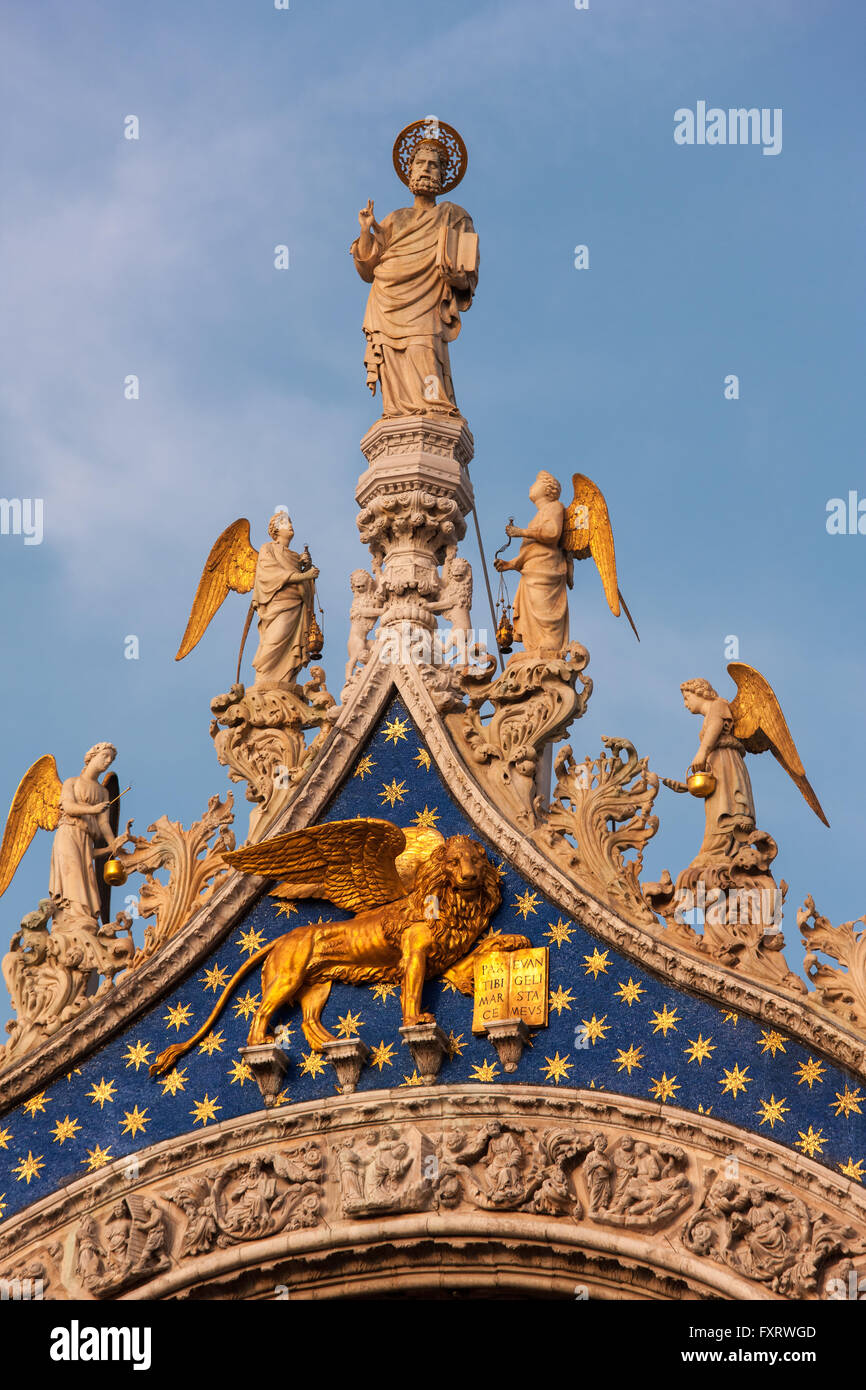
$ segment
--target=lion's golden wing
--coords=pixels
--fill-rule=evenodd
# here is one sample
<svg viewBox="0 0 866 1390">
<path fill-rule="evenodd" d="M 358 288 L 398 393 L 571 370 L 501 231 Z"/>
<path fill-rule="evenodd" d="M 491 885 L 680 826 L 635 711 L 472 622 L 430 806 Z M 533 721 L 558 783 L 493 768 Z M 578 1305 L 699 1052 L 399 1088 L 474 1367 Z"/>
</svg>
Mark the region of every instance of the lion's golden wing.
<svg viewBox="0 0 866 1390">
<path fill-rule="evenodd" d="M 361 818 L 326 823 L 271 838 L 260 844 L 224 854 L 225 861 L 242 872 L 280 879 L 279 895 L 286 898 L 321 898 L 348 910 L 356 911 L 394 901 L 404 896 L 407 891 L 396 870 L 395 860 L 406 849 L 406 839 L 402 830 L 389 821 Z"/>
<path fill-rule="evenodd" d="M 577 473 L 573 476 L 574 498 L 567 510 L 562 542 L 564 548 L 573 552 L 578 559 L 592 557 L 599 572 L 611 612 L 617 617 L 620 612 L 620 600 L 618 591 L 614 541 L 606 502 L 599 488 L 585 475 Z"/>
<path fill-rule="evenodd" d="M 193 602 L 188 622 L 175 660 L 181 660 L 197 645 L 210 622 L 229 592 L 247 593 L 253 588 L 258 551 L 251 545 L 248 520 L 240 517 L 223 531 L 212 547 L 204 567 Z"/>
<path fill-rule="evenodd" d="M 44 755 L 35 762 L 24 775 L 13 797 L 0 848 L 0 896 L 6 891 L 23 856 L 38 828 L 54 830 L 59 822 L 61 783 L 53 755 Z"/>
<path fill-rule="evenodd" d="M 756 753 L 770 750 L 798 787 L 809 805 L 822 822 L 829 827 L 829 823 L 815 793 L 806 776 L 804 768 L 786 721 L 774 691 L 760 672 L 745 663 L 733 662 L 728 664 L 727 670 L 737 685 L 737 694 L 730 706 L 734 721 L 734 734 L 749 752 Z"/>
</svg>

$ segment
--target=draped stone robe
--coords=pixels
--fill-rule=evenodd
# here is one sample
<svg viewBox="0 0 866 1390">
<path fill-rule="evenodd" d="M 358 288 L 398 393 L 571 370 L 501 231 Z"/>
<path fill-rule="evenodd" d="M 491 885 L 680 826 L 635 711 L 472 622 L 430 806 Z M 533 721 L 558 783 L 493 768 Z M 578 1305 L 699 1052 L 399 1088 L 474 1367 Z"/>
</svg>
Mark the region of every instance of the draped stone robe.
<svg viewBox="0 0 866 1390">
<path fill-rule="evenodd" d="M 378 232 L 371 228 L 372 248 L 367 258 L 360 254 L 360 237 L 351 248 L 358 274 L 371 286 L 363 326 L 367 341 L 365 360 L 368 386 L 374 394 L 377 381 L 381 389 L 384 416 L 440 413 L 458 415 L 451 376 L 448 344 L 458 336 L 461 326 L 460 314 L 470 307 L 478 273 L 469 274 L 467 289 L 458 289 L 446 283 L 436 263 L 442 226 L 472 233 L 474 224 L 465 209 L 446 201 L 430 207 L 397 209 L 385 217 Z"/>
</svg>

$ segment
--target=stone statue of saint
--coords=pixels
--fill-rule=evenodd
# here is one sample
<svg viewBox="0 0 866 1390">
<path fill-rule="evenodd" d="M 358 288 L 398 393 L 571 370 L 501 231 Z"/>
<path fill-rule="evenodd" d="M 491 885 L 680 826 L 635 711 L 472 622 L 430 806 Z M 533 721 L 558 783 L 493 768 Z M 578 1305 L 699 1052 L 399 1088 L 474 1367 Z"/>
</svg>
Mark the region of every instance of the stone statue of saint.
<svg viewBox="0 0 866 1390">
<path fill-rule="evenodd" d="M 461 314 L 470 307 L 478 276 L 478 249 L 472 221 L 462 206 L 446 201 L 437 204 L 437 195 L 451 190 L 463 176 L 467 160 L 462 140 L 449 126 L 432 121 L 415 123 L 399 135 L 394 151 L 396 172 L 415 195 L 413 205 L 388 214 L 380 225 L 375 219 L 372 200 L 359 212 L 360 233 L 351 250 L 359 276 L 371 286 L 363 326 L 367 341 L 365 360 L 368 385 L 373 395 L 379 382 L 384 417 L 434 414 L 458 416 L 451 375 L 448 344 L 460 334 Z"/>
<path fill-rule="evenodd" d="M 273 515 L 268 526 L 269 539 L 259 550 L 255 571 L 254 600 L 258 622 L 259 645 L 253 660 L 257 686 L 263 684 L 291 685 L 309 657 L 308 635 L 313 612 L 313 583 L 320 572 L 290 547 L 294 532 L 291 520 L 287 513 L 280 511 Z"/>
<path fill-rule="evenodd" d="M 569 638 L 568 588 L 572 582 L 573 568 L 570 556 L 561 543 L 567 512 L 560 500 L 561 485 L 549 472 L 541 470 L 529 491 L 529 497 L 536 507 L 536 515 L 524 529 L 509 524 L 506 529 L 507 536 L 521 538 L 523 542 L 516 558 L 511 561 L 497 559 L 496 568 L 500 571 L 516 570 L 520 576 L 514 606 L 514 636 L 528 652 L 541 655 L 555 655 L 567 647 Z"/>
<path fill-rule="evenodd" d="M 100 898 L 94 863 L 96 842 L 101 839 L 111 848 L 123 840 L 112 831 L 108 815 L 109 790 L 99 777 L 110 767 L 116 756 L 116 748 L 104 741 L 87 750 L 81 774 L 62 781 L 59 806 L 60 815 L 53 841 L 49 881 L 49 894 L 76 907 L 81 915 L 96 919 L 100 912 Z"/>
</svg>

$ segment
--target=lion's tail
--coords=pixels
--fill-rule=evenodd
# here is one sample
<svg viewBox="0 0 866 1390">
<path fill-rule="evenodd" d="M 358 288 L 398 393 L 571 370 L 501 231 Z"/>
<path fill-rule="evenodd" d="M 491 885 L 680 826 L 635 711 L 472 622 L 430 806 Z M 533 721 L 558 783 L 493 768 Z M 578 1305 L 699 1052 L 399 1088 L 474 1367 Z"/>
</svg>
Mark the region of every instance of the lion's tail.
<svg viewBox="0 0 866 1390">
<path fill-rule="evenodd" d="M 208 1018 L 190 1038 L 169 1047 L 159 1054 L 149 1069 L 151 1076 L 155 1076 L 165 1071 L 171 1066 L 194 1045 L 202 1039 L 211 1028 L 224 1007 L 228 998 L 238 983 L 270 953 L 280 938 L 276 939 L 250 957 L 242 964 L 225 987 Z"/>
</svg>

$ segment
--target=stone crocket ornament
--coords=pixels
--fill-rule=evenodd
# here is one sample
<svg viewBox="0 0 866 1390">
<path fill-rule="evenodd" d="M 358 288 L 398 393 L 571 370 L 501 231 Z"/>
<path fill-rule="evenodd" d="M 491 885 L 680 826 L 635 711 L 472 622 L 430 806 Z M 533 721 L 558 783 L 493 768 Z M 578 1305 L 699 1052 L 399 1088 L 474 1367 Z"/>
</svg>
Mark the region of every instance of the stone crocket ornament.
<svg viewBox="0 0 866 1390">
<path fill-rule="evenodd" d="M 367 342 L 365 360 L 368 386 L 374 395 L 378 382 L 385 417 L 441 414 L 459 417 L 451 376 L 448 344 L 460 334 L 461 314 L 470 307 L 478 278 L 478 241 L 470 216 L 462 207 L 447 200 L 437 204 L 437 195 L 449 192 L 461 181 L 467 166 L 466 148 L 457 131 L 431 117 L 405 127 L 394 144 L 394 165 L 400 179 L 414 194 L 413 206 L 395 210 L 377 223 L 371 198 L 359 214 L 360 234 L 350 248 L 359 276 L 371 286 L 363 326 Z"/>
<path fill-rule="evenodd" d="M 268 523 L 269 540 L 258 551 L 250 544 L 249 521 L 241 517 L 225 529 L 212 546 L 199 581 L 186 629 L 175 659 L 180 661 L 195 647 L 230 591 L 253 594 L 238 662 L 238 682 L 246 635 L 253 612 L 257 613 L 259 644 L 252 663 L 257 676 L 253 688 L 289 689 L 311 656 L 310 635 L 314 622 L 314 582 L 320 571 L 310 563 L 306 550 L 302 556 L 290 548 L 295 531 L 288 513 L 278 510 Z"/>
<path fill-rule="evenodd" d="M 495 566 L 498 572 L 515 571 L 521 575 L 514 604 L 513 635 L 529 655 L 558 656 L 569 644 L 568 588 L 573 587 L 573 561 L 592 557 L 598 569 L 609 606 L 615 617 L 623 610 L 638 640 L 638 633 L 618 586 L 614 542 L 605 498 L 596 485 L 582 473 L 573 475 L 574 496 L 567 509 L 560 501 L 560 483 L 547 470 L 540 470 L 528 494 L 536 509 L 536 515 L 525 529 L 510 524 L 505 528 L 509 538 L 522 538 L 521 550 L 514 560 L 495 559 Z"/>
<path fill-rule="evenodd" d="M 163 1051 L 149 1069 L 155 1075 L 165 1071 L 208 1032 L 242 977 L 262 964 L 261 1002 L 253 1018 L 247 1045 L 268 1044 L 268 1025 L 273 1014 L 285 1004 L 300 1004 L 303 1031 L 313 1051 L 335 1040 L 320 1020 L 333 981 L 362 985 L 387 982 L 401 985 L 403 1026 L 434 1023 L 433 1016 L 420 1011 L 423 986 L 428 979 L 445 977 L 463 994 L 473 994 L 475 961 L 491 950 L 501 952 L 528 948 L 529 940 L 521 935 L 490 935 L 475 946 L 502 901 L 499 877 L 481 844 L 464 835 L 445 838 L 432 829 L 403 829 L 379 818 L 331 822 L 284 834 L 224 856 L 227 863 L 244 873 L 280 879 L 271 896 L 287 901 L 317 897 L 356 914 L 350 920 L 309 923 L 278 937 L 243 963 L 223 992 L 208 1019 L 192 1037 Z"/>
</svg>

